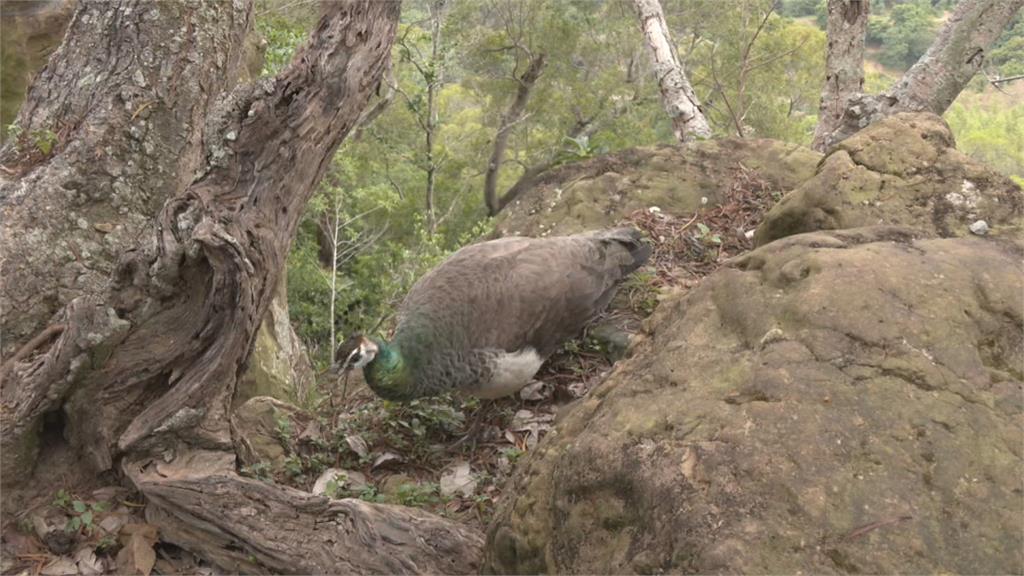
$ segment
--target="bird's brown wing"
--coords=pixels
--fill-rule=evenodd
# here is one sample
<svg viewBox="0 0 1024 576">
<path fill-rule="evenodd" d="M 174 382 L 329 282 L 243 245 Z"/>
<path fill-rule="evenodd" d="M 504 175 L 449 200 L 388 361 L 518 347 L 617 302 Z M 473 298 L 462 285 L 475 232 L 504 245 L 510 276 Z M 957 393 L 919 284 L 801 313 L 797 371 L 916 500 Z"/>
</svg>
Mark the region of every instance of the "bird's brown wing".
<svg viewBox="0 0 1024 576">
<path fill-rule="evenodd" d="M 615 287 L 636 264 L 636 254 L 631 252 L 629 239 L 601 232 L 573 236 L 544 238 L 509 238 L 477 244 L 462 249 L 417 282 L 400 307 L 398 334 L 424 354 L 437 347 L 463 349 L 494 348 L 513 352 L 529 345 L 545 356 L 551 354 L 566 340 L 578 334 L 587 321 L 605 306 Z"/>
</svg>

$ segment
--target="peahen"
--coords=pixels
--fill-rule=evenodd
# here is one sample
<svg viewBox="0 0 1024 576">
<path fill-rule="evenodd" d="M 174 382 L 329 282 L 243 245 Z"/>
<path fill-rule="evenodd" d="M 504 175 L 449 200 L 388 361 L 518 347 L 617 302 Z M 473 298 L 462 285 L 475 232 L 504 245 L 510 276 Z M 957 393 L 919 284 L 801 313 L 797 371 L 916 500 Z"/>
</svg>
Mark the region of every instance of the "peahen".
<svg viewBox="0 0 1024 576">
<path fill-rule="evenodd" d="M 579 334 L 584 325 L 607 306 L 621 281 L 648 260 L 650 248 L 634 228 L 618 228 L 550 238 L 507 237 L 464 247 L 422 278 L 410 290 L 399 309 L 397 326 L 391 341 L 354 334 L 339 346 L 333 371 L 362 368 L 368 385 L 383 399 L 402 401 L 454 391 L 483 398 L 496 398 L 517 392 L 530 382 L 546 358 L 569 339 Z"/>
</svg>

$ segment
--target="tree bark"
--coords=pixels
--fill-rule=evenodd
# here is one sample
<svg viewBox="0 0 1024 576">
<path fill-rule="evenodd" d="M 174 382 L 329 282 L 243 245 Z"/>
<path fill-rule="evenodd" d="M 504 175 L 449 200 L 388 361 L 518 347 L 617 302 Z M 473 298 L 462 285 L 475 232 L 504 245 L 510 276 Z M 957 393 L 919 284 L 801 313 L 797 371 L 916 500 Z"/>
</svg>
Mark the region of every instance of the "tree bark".
<svg viewBox="0 0 1024 576">
<path fill-rule="evenodd" d="M 846 106 L 847 100 L 863 91 L 864 79 L 864 51 L 871 0 L 828 0 L 828 9 L 826 71 L 826 78 L 821 97 L 818 122 L 811 147 L 823 152 L 827 136 L 840 125 Z"/>
<path fill-rule="evenodd" d="M 184 189 L 201 163 L 204 115 L 238 74 L 243 39 L 251 25 L 252 11 L 248 4 L 218 1 L 153 3 L 140 0 L 106 1 L 81 2 L 69 25 L 65 40 L 32 86 L 15 122 L 21 135 L 0 149 L 0 240 L 5 252 L 0 270 L 4 280 L 0 289 L 4 357 L 47 324 L 59 309 L 77 296 L 102 292 L 119 253 L 133 245 L 164 201 Z"/>
<path fill-rule="evenodd" d="M 435 156 L 435 142 L 438 120 L 438 94 L 444 83 L 444 66 L 439 64 L 441 53 L 441 34 L 445 11 L 446 0 L 433 0 L 429 6 L 431 31 L 431 52 L 430 69 L 433 76 L 427 79 L 427 114 L 425 130 L 426 161 L 427 177 L 425 203 L 428 230 L 432 235 L 436 230 L 435 198 L 436 174 L 438 167 Z"/>
<path fill-rule="evenodd" d="M 311 496 L 237 477 L 230 407 L 235 385 L 253 347 L 256 331 L 270 304 L 303 209 L 341 141 L 354 126 L 386 67 L 398 17 L 398 3 L 373 0 L 326 3 L 326 14 L 288 68 L 278 76 L 235 91 L 217 110 L 204 137 L 211 150 L 194 181 L 164 204 L 153 224 L 119 261 L 105 292 L 74 297 L 55 318 L 65 328 L 18 361 L 3 366 L 7 376 L 0 387 L 0 441 L 5 511 L 10 512 L 41 488 L 47 476 L 60 477 L 62 470 L 33 471 L 33 464 L 60 442 L 39 446 L 38 433 L 43 415 L 61 409 L 67 419 L 63 437 L 80 459 L 69 463 L 77 477 L 85 470 L 118 472 L 147 498 L 147 517 L 159 527 L 163 537 L 231 571 L 344 572 L 474 572 L 482 539 L 448 520 L 399 508 Z M 143 4 L 144 13 L 169 5 Z"/>
<path fill-rule="evenodd" d="M 847 99 L 841 123 L 823 139 L 822 149 L 827 149 L 874 122 L 893 114 L 903 112 L 926 111 L 942 115 L 971 79 L 982 68 L 986 52 L 1024 5 L 1024 0 L 961 0 L 929 49 L 895 84 L 882 94 L 857 94 Z"/>
<path fill-rule="evenodd" d="M 652 59 L 654 72 L 658 80 L 663 104 L 672 121 L 675 136 L 679 142 L 683 143 L 695 138 L 710 138 L 711 129 L 706 118 L 701 110 L 699 101 L 688 80 L 676 53 L 659 0 L 632 0 Z"/>
<path fill-rule="evenodd" d="M 495 137 L 494 145 L 485 175 L 484 192 L 484 199 L 490 216 L 495 216 L 505 207 L 510 200 L 508 195 L 499 198 L 497 191 L 498 176 L 504 159 L 512 129 L 525 118 L 526 108 L 532 90 L 543 71 L 547 56 L 542 52 L 531 58 L 529 65 L 524 73 L 517 79 L 518 85 L 516 96 L 509 108 L 502 116 L 500 125 Z"/>
</svg>

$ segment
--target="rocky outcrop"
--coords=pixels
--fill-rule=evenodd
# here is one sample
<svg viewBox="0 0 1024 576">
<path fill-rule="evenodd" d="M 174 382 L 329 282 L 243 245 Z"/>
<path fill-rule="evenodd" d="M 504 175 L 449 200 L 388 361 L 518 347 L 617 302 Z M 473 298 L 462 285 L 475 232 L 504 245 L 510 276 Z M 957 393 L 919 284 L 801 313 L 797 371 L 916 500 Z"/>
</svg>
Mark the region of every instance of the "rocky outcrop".
<svg viewBox="0 0 1024 576">
<path fill-rule="evenodd" d="M 939 116 L 925 113 L 900 113 L 878 122 L 840 143 L 820 164 L 815 175 L 788 194 L 766 216 L 755 236 L 755 244 L 762 245 L 787 235 L 826 229 L 839 229 L 888 223 L 915 227 L 932 235 L 946 237 L 967 235 L 973 224 L 975 232 L 1009 236 L 1020 235 L 1024 222 L 1024 194 L 1012 180 L 956 150 L 953 136 L 948 126 Z"/>
<path fill-rule="evenodd" d="M 1018 238 L 1024 196 L 1014 183 L 957 152 L 943 120 L 929 115 L 896 115 L 843 142 L 771 212 L 756 234 L 761 247 L 729 261 L 690 291 L 663 299 L 631 352 L 596 389 L 565 412 L 553 431 L 525 460 L 500 504 L 488 534 L 486 570 L 495 573 L 1019 573 L 1024 567 L 1024 484 L 1024 448 L 1019 439 L 1024 420 L 1024 247 Z M 620 170 L 581 171 L 589 187 L 572 194 L 573 177 L 553 180 L 524 216 L 505 217 L 525 232 L 574 230 L 609 223 L 650 202 L 636 193 L 651 176 L 627 177 Z M 989 233 L 980 236 L 968 226 L 985 219 Z M 682 194 L 683 210 L 693 210 L 692 199 Z M 714 195 L 713 187 L 700 186 L 700 193 Z"/>
<path fill-rule="evenodd" d="M 635 210 L 657 207 L 666 213 L 679 216 L 691 213 L 705 206 L 717 205 L 739 172 L 748 171 L 781 193 L 790 190 L 811 176 L 821 155 L 803 147 L 765 139 L 725 139 L 697 142 L 686 145 L 631 149 L 581 162 L 565 165 L 545 173 L 534 186 L 506 208 L 496 221 L 498 234 L 537 236 L 572 233 L 613 225 Z"/>
<path fill-rule="evenodd" d="M 650 338 L 599 387 L 570 411 L 524 466 L 490 528 L 487 569 L 502 573 L 650 573 L 1019 572 L 1022 565 L 1022 386 L 1024 358 L 1021 247 L 1009 241 L 973 238 L 934 239 L 905 228 L 880 227 L 799 235 L 772 243 L 733 261 L 686 296 L 662 304 L 652 318 Z"/>
</svg>

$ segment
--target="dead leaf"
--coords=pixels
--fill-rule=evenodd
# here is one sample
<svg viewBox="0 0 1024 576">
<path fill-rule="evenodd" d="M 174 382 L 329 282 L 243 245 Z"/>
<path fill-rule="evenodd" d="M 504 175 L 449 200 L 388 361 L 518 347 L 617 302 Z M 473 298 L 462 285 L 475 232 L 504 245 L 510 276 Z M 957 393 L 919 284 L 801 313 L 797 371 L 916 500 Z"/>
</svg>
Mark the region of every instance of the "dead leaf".
<svg viewBox="0 0 1024 576">
<path fill-rule="evenodd" d="M 105 572 L 103 564 L 96 556 L 93 549 L 88 546 L 79 550 L 75 555 L 76 562 L 79 573 L 85 576 L 94 576 Z"/>
<path fill-rule="evenodd" d="M 534 381 L 520 390 L 519 395 L 521 399 L 528 401 L 543 401 L 551 395 L 551 388 L 545 381 Z"/>
<path fill-rule="evenodd" d="M 441 476 L 440 483 L 440 490 L 443 495 L 447 496 L 451 496 L 458 493 L 465 497 L 470 497 L 475 491 L 478 480 L 476 476 L 472 473 L 469 462 L 461 461 L 454 464 Z"/>
<path fill-rule="evenodd" d="M 122 528 L 120 538 L 123 545 L 116 559 L 119 574 L 140 574 L 144 576 L 149 576 L 155 563 L 156 557 L 153 547 L 157 540 L 157 528 L 149 524 L 128 524 Z"/>
<path fill-rule="evenodd" d="M 386 464 L 391 463 L 396 463 L 404 461 L 401 456 L 395 453 L 391 452 L 384 452 L 375 459 L 371 469 L 375 469 Z"/>
<path fill-rule="evenodd" d="M 325 494 L 329 482 L 334 481 L 340 489 L 343 487 L 352 492 L 359 492 L 367 487 L 366 476 L 359 472 L 333 468 L 329 468 L 320 475 L 315 482 L 311 492 L 316 495 Z"/>
<path fill-rule="evenodd" d="M 2 538 L 4 543 L 3 551 L 14 556 L 20 555 L 37 554 L 43 550 L 38 540 L 32 536 L 23 533 L 11 526 L 4 531 Z"/>
<path fill-rule="evenodd" d="M 362 458 L 366 458 L 369 453 L 369 449 L 365 440 L 360 435 L 347 435 L 345 439 L 349 447 L 358 455 Z"/>
<path fill-rule="evenodd" d="M 106 533 L 111 535 L 115 535 L 119 534 L 122 527 L 131 519 L 130 515 L 119 512 L 115 512 L 105 516 L 99 524 L 99 528 Z"/>
<path fill-rule="evenodd" d="M 77 575 L 78 571 L 76 564 L 72 560 L 62 557 L 56 559 L 41 570 L 40 574 L 44 576 L 54 576 Z"/>
<path fill-rule="evenodd" d="M 322 439 L 322 434 L 319 422 L 314 418 L 303 430 L 298 437 L 299 442 L 309 442 L 311 443 Z"/>
</svg>

